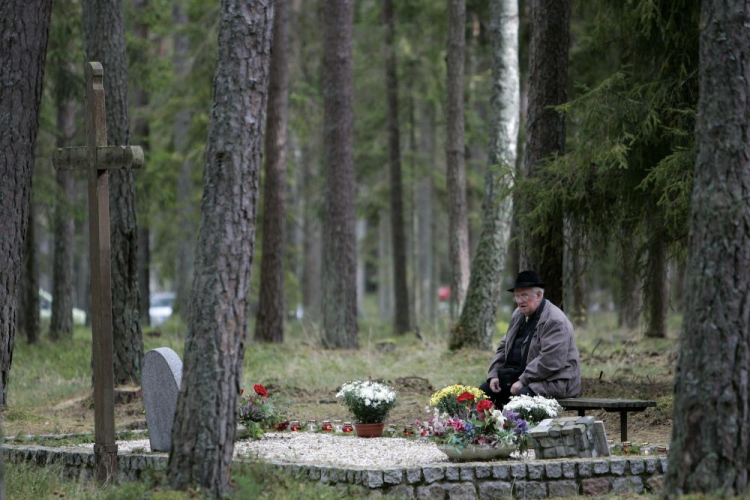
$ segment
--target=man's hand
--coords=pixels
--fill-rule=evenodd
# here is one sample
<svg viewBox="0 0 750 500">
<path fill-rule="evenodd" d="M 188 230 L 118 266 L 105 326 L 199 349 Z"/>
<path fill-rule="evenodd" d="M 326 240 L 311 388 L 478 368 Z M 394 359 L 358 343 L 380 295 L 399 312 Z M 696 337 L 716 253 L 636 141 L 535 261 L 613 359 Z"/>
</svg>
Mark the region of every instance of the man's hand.
<svg viewBox="0 0 750 500">
<path fill-rule="evenodd" d="M 519 381 L 517 381 L 511 386 L 510 391 L 512 395 L 514 395 L 525 386 Z"/>
<path fill-rule="evenodd" d="M 499 393 L 501 390 L 498 378 L 492 378 L 489 383 L 490 390 L 495 393 Z"/>
</svg>

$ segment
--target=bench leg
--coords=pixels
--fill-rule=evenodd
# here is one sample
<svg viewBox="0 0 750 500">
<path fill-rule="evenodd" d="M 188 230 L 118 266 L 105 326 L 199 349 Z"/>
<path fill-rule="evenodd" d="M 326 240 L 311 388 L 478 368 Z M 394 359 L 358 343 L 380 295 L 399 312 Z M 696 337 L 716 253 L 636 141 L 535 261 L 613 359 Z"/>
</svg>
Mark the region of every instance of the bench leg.
<svg viewBox="0 0 750 500">
<path fill-rule="evenodd" d="M 585 416 L 585 409 L 578 409 L 578 416 L 581 417 Z"/>
<path fill-rule="evenodd" d="M 627 435 L 627 411 L 621 411 L 620 414 L 621 417 L 620 422 L 621 438 L 621 442 L 625 442 L 628 440 Z"/>
</svg>

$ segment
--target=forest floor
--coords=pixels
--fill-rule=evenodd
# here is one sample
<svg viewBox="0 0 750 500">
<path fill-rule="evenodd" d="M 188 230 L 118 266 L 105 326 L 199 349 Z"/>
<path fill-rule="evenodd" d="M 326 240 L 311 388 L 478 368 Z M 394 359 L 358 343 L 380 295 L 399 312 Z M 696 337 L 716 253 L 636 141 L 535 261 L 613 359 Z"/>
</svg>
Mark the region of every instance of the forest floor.
<svg viewBox="0 0 750 500">
<path fill-rule="evenodd" d="M 379 379 L 393 385 L 398 393 L 398 404 L 389 417 L 389 423 L 400 426 L 430 417 L 425 411 L 430 395 L 436 390 L 454 383 L 477 385 L 482 383 L 492 352 L 472 350 L 447 351 L 448 323 L 443 318 L 428 328 L 422 327 L 421 340 L 412 334 L 394 338 L 383 334 L 390 327 L 375 320 L 360 322 L 360 349 L 356 351 L 327 351 L 319 348 L 319 331 L 291 322 L 285 344 L 263 345 L 249 342 L 246 348 L 243 388 L 259 382 L 286 399 L 290 418 L 299 420 L 350 419 L 345 408 L 336 401 L 335 394 L 342 383 L 354 379 Z M 656 400 L 657 407 L 628 415 L 628 438 L 633 443 L 667 444 L 671 434 L 673 369 L 676 365 L 679 318 L 671 318 L 668 339 L 650 339 L 635 331 L 617 328 L 612 314 L 591 317 L 588 327 L 575 329 L 583 367 L 582 396 Z M 9 404 L 4 413 L 4 433 L 6 437 L 33 434 L 93 433 L 93 403 L 90 385 L 90 330 L 77 329 L 73 338 L 53 343 L 45 338 L 36 346 L 17 341 L 11 373 Z M 145 428 L 145 412 L 136 387 L 120 389 L 116 405 L 116 426 L 118 430 Z M 185 327 L 175 318 L 161 327 L 147 329 L 144 339 L 146 350 L 167 345 L 182 355 Z M 587 412 L 604 421 L 609 440 L 619 441 L 619 413 Z M 508 324 L 500 320 L 495 340 L 499 342 Z"/>
</svg>

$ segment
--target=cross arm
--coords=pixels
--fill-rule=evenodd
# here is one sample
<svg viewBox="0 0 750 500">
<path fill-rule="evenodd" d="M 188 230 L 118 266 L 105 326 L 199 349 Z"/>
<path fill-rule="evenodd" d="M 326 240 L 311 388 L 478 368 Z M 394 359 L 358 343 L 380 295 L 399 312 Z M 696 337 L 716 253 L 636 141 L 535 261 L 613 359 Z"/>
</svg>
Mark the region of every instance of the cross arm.
<svg viewBox="0 0 750 500">
<path fill-rule="evenodd" d="M 136 169 L 141 169 L 144 163 L 144 154 L 141 146 L 101 146 L 96 148 L 96 170 L 123 169 L 127 168 Z M 88 147 L 78 147 L 76 148 L 59 148 L 54 152 L 52 160 L 54 168 L 60 170 L 89 169 L 89 164 Z"/>
</svg>

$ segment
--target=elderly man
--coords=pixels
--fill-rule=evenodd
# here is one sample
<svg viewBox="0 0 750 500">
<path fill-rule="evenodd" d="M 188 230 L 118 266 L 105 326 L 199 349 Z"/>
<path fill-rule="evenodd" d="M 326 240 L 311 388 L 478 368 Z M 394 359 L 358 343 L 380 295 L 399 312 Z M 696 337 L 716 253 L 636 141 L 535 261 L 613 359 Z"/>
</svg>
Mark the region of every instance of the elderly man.
<svg viewBox="0 0 750 500">
<path fill-rule="evenodd" d="M 502 408 L 513 395 L 540 395 L 553 398 L 566 398 L 579 396 L 581 381 L 579 353 L 574 340 L 572 324 L 560 309 L 544 298 L 544 285 L 533 270 L 520 272 L 512 289 L 507 290 L 514 293 L 514 300 L 518 307 L 512 315 L 506 336 L 501 342 L 490 365 L 486 382 L 480 386 L 498 408 Z"/>
</svg>

